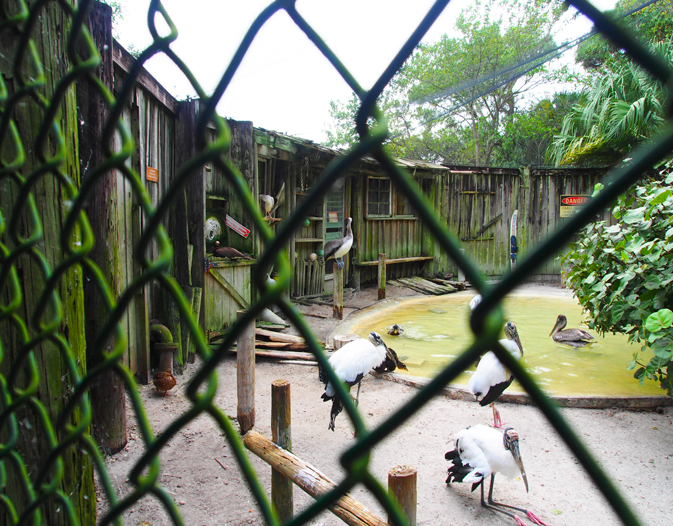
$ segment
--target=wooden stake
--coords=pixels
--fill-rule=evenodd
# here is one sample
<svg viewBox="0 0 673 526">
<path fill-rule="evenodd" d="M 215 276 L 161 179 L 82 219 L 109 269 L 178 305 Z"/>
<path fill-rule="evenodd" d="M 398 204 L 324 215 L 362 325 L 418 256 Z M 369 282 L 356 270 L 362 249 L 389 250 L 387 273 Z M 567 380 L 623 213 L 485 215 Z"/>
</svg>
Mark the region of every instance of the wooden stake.
<svg viewBox="0 0 673 526">
<path fill-rule="evenodd" d="M 333 286 L 334 290 L 333 295 L 333 299 L 334 303 L 333 308 L 333 318 L 343 319 L 343 269 L 338 269 L 336 261 L 333 264 Z"/>
<path fill-rule="evenodd" d="M 247 433 L 244 438 L 244 443 L 247 448 L 285 476 L 307 493 L 317 499 L 337 485 L 314 467 L 276 445 L 263 435 L 253 430 Z M 372 513 L 347 493 L 335 503 L 327 507 L 338 517 L 347 524 L 354 526 L 387 526 L 386 522 Z"/>
<path fill-rule="evenodd" d="M 237 393 L 238 397 L 237 416 L 241 434 L 243 435 L 254 427 L 255 417 L 254 395 L 255 381 L 255 329 L 254 324 L 251 323 L 242 330 L 237 342 Z M 246 311 L 237 311 L 238 320 L 240 321 Z"/>
<path fill-rule="evenodd" d="M 272 398 L 271 417 L 272 439 L 275 444 L 287 451 L 292 451 L 291 430 L 291 401 L 290 382 L 280 378 L 272 383 Z M 281 521 L 285 522 L 293 517 L 293 482 L 276 470 L 272 469 L 271 487 L 272 503 Z"/>
<path fill-rule="evenodd" d="M 417 471 L 413 466 L 405 465 L 399 465 L 390 469 L 388 479 L 389 493 L 396 498 L 408 520 L 409 526 L 416 526 L 417 492 Z M 391 517 L 389 516 L 388 521 L 391 525 Z"/>
<path fill-rule="evenodd" d="M 379 254 L 378 259 L 378 282 L 379 286 L 378 291 L 378 300 L 385 299 L 386 295 L 386 261 L 387 257 L 386 254 Z"/>
</svg>

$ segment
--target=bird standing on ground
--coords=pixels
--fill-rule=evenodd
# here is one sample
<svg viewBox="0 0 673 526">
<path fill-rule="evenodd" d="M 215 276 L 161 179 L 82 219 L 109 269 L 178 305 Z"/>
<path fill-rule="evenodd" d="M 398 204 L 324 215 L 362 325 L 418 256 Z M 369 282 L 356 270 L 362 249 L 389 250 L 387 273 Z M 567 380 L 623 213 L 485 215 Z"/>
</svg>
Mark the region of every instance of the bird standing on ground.
<svg viewBox="0 0 673 526">
<path fill-rule="evenodd" d="M 392 359 L 384 342 L 379 334 L 371 331 L 367 339 L 359 339 L 349 342 L 331 355 L 328 361 L 339 379 L 347 385 L 349 392 L 351 387 L 356 384 L 358 385 L 357 395 L 354 401 L 357 407 L 362 378 L 374 368 L 381 364 L 388 356 Z M 336 394 L 335 388 L 324 373 L 320 370 L 320 380 L 326 384 L 325 391 L 321 397 L 324 401 L 333 400 L 328 429 L 334 431 L 334 423 L 336 416 L 343 410 L 343 404 Z"/>
<path fill-rule="evenodd" d="M 259 194 L 259 197 L 262 202 L 266 218 L 271 218 L 271 212 L 275 204 L 275 200 L 273 196 L 265 194 Z"/>
<path fill-rule="evenodd" d="M 353 236 L 351 226 L 352 222 L 352 218 L 348 217 L 346 224 L 346 234 L 343 238 L 332 240 L 325 244 L 324 249 L 324 257 L 325 261 L 333 257 L 337 262 L 337 267 L 341 270 L 344 266 L 344 262 L 341 258 L 348 253 L 353 243 Z"/>
<path fill-rule="evenodd" d="M 501 473 L 510 478 L 515 478 L 520 472 L 528 493 L 528 483 L 519 448 L 519 438 L 517 432 L 512 428 L 506 428 L 504 432 L 482 425 L 475 425 L 458 432 L 454 437 L 454 450 L 445 453 L 445 459 L 453 462 L 448 469 L 447 484 L 458 482 L 472 483 L 472 492 L 481 485 L 481 505 L 492 510 L 502 513 L 516 520 L 518 526 L 526 526 L 516 514 L 509 510 L 515 510 L 523 513 L 533 522 L 538 525 L 547 526 L 543 521 L 530 511 L 525 509 L 495 502 L 492 498 L 495 475 Z M 490 474 L 491 479 L 487 503 L 484 499 L 484 481 Z"/>
<path fill-rule="evenodd" d="M 494 352 L 489 351 L 478 362 L 476 371 L 469 380 L 467 388 L 474 395 L 481 406 L 491 405 L 493 412 L 495 427 L 502 427 L 499 411 L 494 407 L 494 402 L 512 382 L 515 377 L 503 365 L 498 359 Z M 504 329 L 507 339 L 502 339 L 498 342 L 518 360 L 523 356 L 523 350 L 516 326 L 511 322 L 507 322 Z"/>
<path fill-rule="evenodd" d="M 595 340 L 594 336 L 584 330 L 577 328 L 564 329 L 567 324 L 567 319 L 565 315 L 560 314 L 557 318 L 556 322 L 550 334 L 553 340 L 560 343 L 564 343 L 576 347 L 580 347 L 594 342 L 590 340 Z"/>
<path fill-rule="evenodd" d="M 167 396 L 169 390 L 175 386 L 177 382 L 175 377 L 168 371 L 158 371 L 153 378 L 153 382 L 158 392 L 164 391 L 163 396 Z"/>
</svg>

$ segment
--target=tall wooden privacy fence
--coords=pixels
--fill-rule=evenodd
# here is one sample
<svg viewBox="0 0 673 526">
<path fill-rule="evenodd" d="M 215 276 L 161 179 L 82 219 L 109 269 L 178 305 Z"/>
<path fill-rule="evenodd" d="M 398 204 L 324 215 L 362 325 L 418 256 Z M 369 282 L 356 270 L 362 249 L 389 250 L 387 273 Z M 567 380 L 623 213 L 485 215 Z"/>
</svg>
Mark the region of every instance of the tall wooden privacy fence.
<svg viewBox="0 0 673 526">
<path fill-rule="evenodd" d="M 340 396 L 358 435 L 341 459 L 351 475 L 290 522 L 303 525 L 355 485 L 362 484 L 380 501 L 396 525 L 405 520 L 368 467 L 370 451 L 488 349 L 493 349 L 530 395 L 596 483 L 624 524 L 639 524 L 631 510 L 557 410 L 518 362 L 496 344 L 503 319 L 499 304 L 524 278 L 537 271 L 558 249 L 673 148 L 673 129 L 669 124 L 650 145 L 634 153 L 632 161 L 611 173 L 611 183 L 583 210 L 555 229 L 547 240 L 531 247 L 497 286 L 489 288 L 470 256 L 460 252 L 461 229 L 440 221 L 406 171 L 394 163 L 381 147 L 388 134 L 383 126 L 365 127 L 370 117 L 384 123 L 374 102 L 449 1 L 438 0 L 371 90 L 364 90 L 289 0 L 273 2 L 255 20 L 212 95 L 208 95 L 169 45 L 178 37 L 169 14 L 158 0 L 151 0 L 149 21 L 162 16 L 169 24 L 168 34 L 151 30 L 156 39 L 114 88 L 100 79 L 101 54 L 111 49 L 93 39 L 85 25 L 91 1 L 17 0 L 0 5 L 1 56 L 0 97 L 0 339 L 0 524 L 87 524 L 120 522 L 121 514 L 146 495 L 159 499 L 175 525 L 183 523 L 178 508 L 158 479 L 162 448 L 195 417 L 207 414 L 222 431 L 268 524 L 279 523 L 246 457 L 234 425 L 214 401 L 217 382 L 215 367 L 242 331 L 266 307 L 275 302 L 301 332 Z M 408 198 L 426 231 L 485 297 L 471 319 L 476 341 L 409 401 L 374 429 L 367 429 L 344 387 L 340 384 L 305 322 L 282 293 L 290 287 L 291 274 L 284 248 L 318 201 L 353 162 L 366 155 L 374 158 Z M 233 134 L 214 110 L 256 34 L 276 12 L 284 10 L 362 100 L 358 118 L 360 144 L 330 164 L 271 235 L 242 172 L 227 160 Z M 191 224 L 195 219 L 185 216 L 186 188 L 206 166 L 221 172 L 263 240 L 263 253 L 252 277 L 261 292 L 214 351 L 207 346 L 188 298 L 196 283 L 180 273 L 204 276 L 190 261 L 175 264 L 191 252 L 174 251 L 166 227 Z M 133 310 L 142 295 L 155 295 L 172 304 L 201 361 L 197 373 L 183 391 L 191 407 L 158 436 L 151 431 L 128 360 L 128 350 L 141 335 L 148 313 Z M 162 151 L 137 152 L 134 114 L 125 111 L 139 102 L 134 88 L 142 81 L 140 65 L 157 53 L 165 54 L 190 81 L 202 104 L 192 133 L 197 143 L 177 160 L 165 187 L 154 190 L 140 175 L 148 163 L 162 163 Z M 96 403 L 104 387 L 126 391 L 145 449 L 128 478 L 137 490 L 122 496 L 111 481 L 96 441 L 104 441 L 106 432 L 124 436 L 124 415 L 107 413 Z M 604 34 L 664 84 L 670 81 L 672 71 L 585 1 L 570 2 L 590 17 Z M 101 133 L 85 152 L 76 94 L 85 88 L 95 99 L 86 118 L 99 118 Z M 128 231 L 115 231 L 105 245 L 106 228 L 96 223 L 101 207 L 114 207 L 122 197 L 132 206 L 123 222 Z M 132 241 L 132 279 L 121 280 L 119 268 L 108 268 L 106 254 L 113 254 L 122 238 Z M 107 506 L 104 516 L 95 518 L 94 470 Z M 276 285 L 269 287 L 265 278 L 272 265 L 277 270 Z M 164 136 L 165 145 L 184 143 L 175 137 Z M 194 251 L 204 239 L 190 239 Z M 134 318 L 143 328 L 128 330 Z M 91 430 L 104 430 L 93 440 Z"/>
</svg>

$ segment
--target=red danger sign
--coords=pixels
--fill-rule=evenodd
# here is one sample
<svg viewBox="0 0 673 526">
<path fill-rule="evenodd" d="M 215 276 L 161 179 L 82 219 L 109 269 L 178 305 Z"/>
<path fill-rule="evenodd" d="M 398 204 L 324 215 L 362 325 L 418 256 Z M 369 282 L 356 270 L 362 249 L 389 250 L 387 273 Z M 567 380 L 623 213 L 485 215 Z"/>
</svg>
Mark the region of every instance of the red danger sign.
<svg viewBox="0 0 673 526">
<path fill-rule="evenodd" d="M 590 201 L 590 196 L 582 195 L 561 195 L 560 198 L 560 217 L 569 217 L 573 215 L 580 210 L 580 207 Z"/>
<path fill-rule="evenodd" d="M 561 196 L 561 204 L 567 206 L 577 206 L 586 204 L 590 200 L 590 196 L 583 196 L 573 195 L 571 196 Z"/>
</svg>

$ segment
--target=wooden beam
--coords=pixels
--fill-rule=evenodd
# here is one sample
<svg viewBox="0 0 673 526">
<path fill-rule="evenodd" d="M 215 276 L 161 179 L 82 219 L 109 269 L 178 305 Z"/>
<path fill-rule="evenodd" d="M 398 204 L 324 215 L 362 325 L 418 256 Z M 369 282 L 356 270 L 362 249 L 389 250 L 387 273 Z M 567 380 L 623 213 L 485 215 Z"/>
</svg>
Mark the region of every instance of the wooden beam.
<svg viewBox="0 0 673 526">
<path fill-rule="evenodd" d="M 244 437 L 244 443 L 247 448 L 289 479 L 311 496 L 317 499 L 336 487 L 336 484 L 311 465 L 303 461 L 291 453 L 281 448 L 260 433 L 250 430 Z M 335 503 L 327 507 L 346 524 L 353 526 L 387 526 L 386 522 L 372 513 L 349 494 L 346 494 Z"/>
<path fill-rule="evenodd" d="M 379 254 L 378 265 L 378 300 L 385 299 L 386 295 L 386 254 Z"/>
<path fill-rule="evenodd" d="M 341 320 L 343 319 L 343 286 L 344 282 L 343 273 L 343 268 L 339 270 L 337 264 L 335 261 L 333 264 L 333 318 Z"/>
<path fill-rule="evenodd" d="M 271 341 L 293 343 L 306 343 L 303 337 L 281 333 L 260 328 L 256 328 L 254 333 L 258 336 L 268 337 Z"/>
<path fill-rule="evenodd" d="M 386 264 L 408 263 L 426 261 L 433 260 L 436 258 L 433 256 L 418 256 L 416 257 L 394 258 L 386 260 Z M 379 263 L 378 259 L 373 261 L 365 261 L 354 264 L 360 266 L 377 266 Z"/>
<path fill-rule="evenodd" d="M 399 465 L 390 469 L 388 476 L 388 483 L 389 493 L 395 497 L 408 521 L 408 526 L 416 526 L 417 522 L 416 516 L 417 514 L 417 470 L 412 466 L 407 465 L 399 466 Z M 389 514 L 388 520 L 391 524 L 391 518 Z"/>
<path fill-rule="evenodd" d="M 239 305 L 245 309 L 249 308 L 248 302 L 236 291 L 234 287 L 230 284 L 217 272 L 210 268 L 208 272 L 213 276 L 213 277 L 234 299 Z"/>
</svg>

